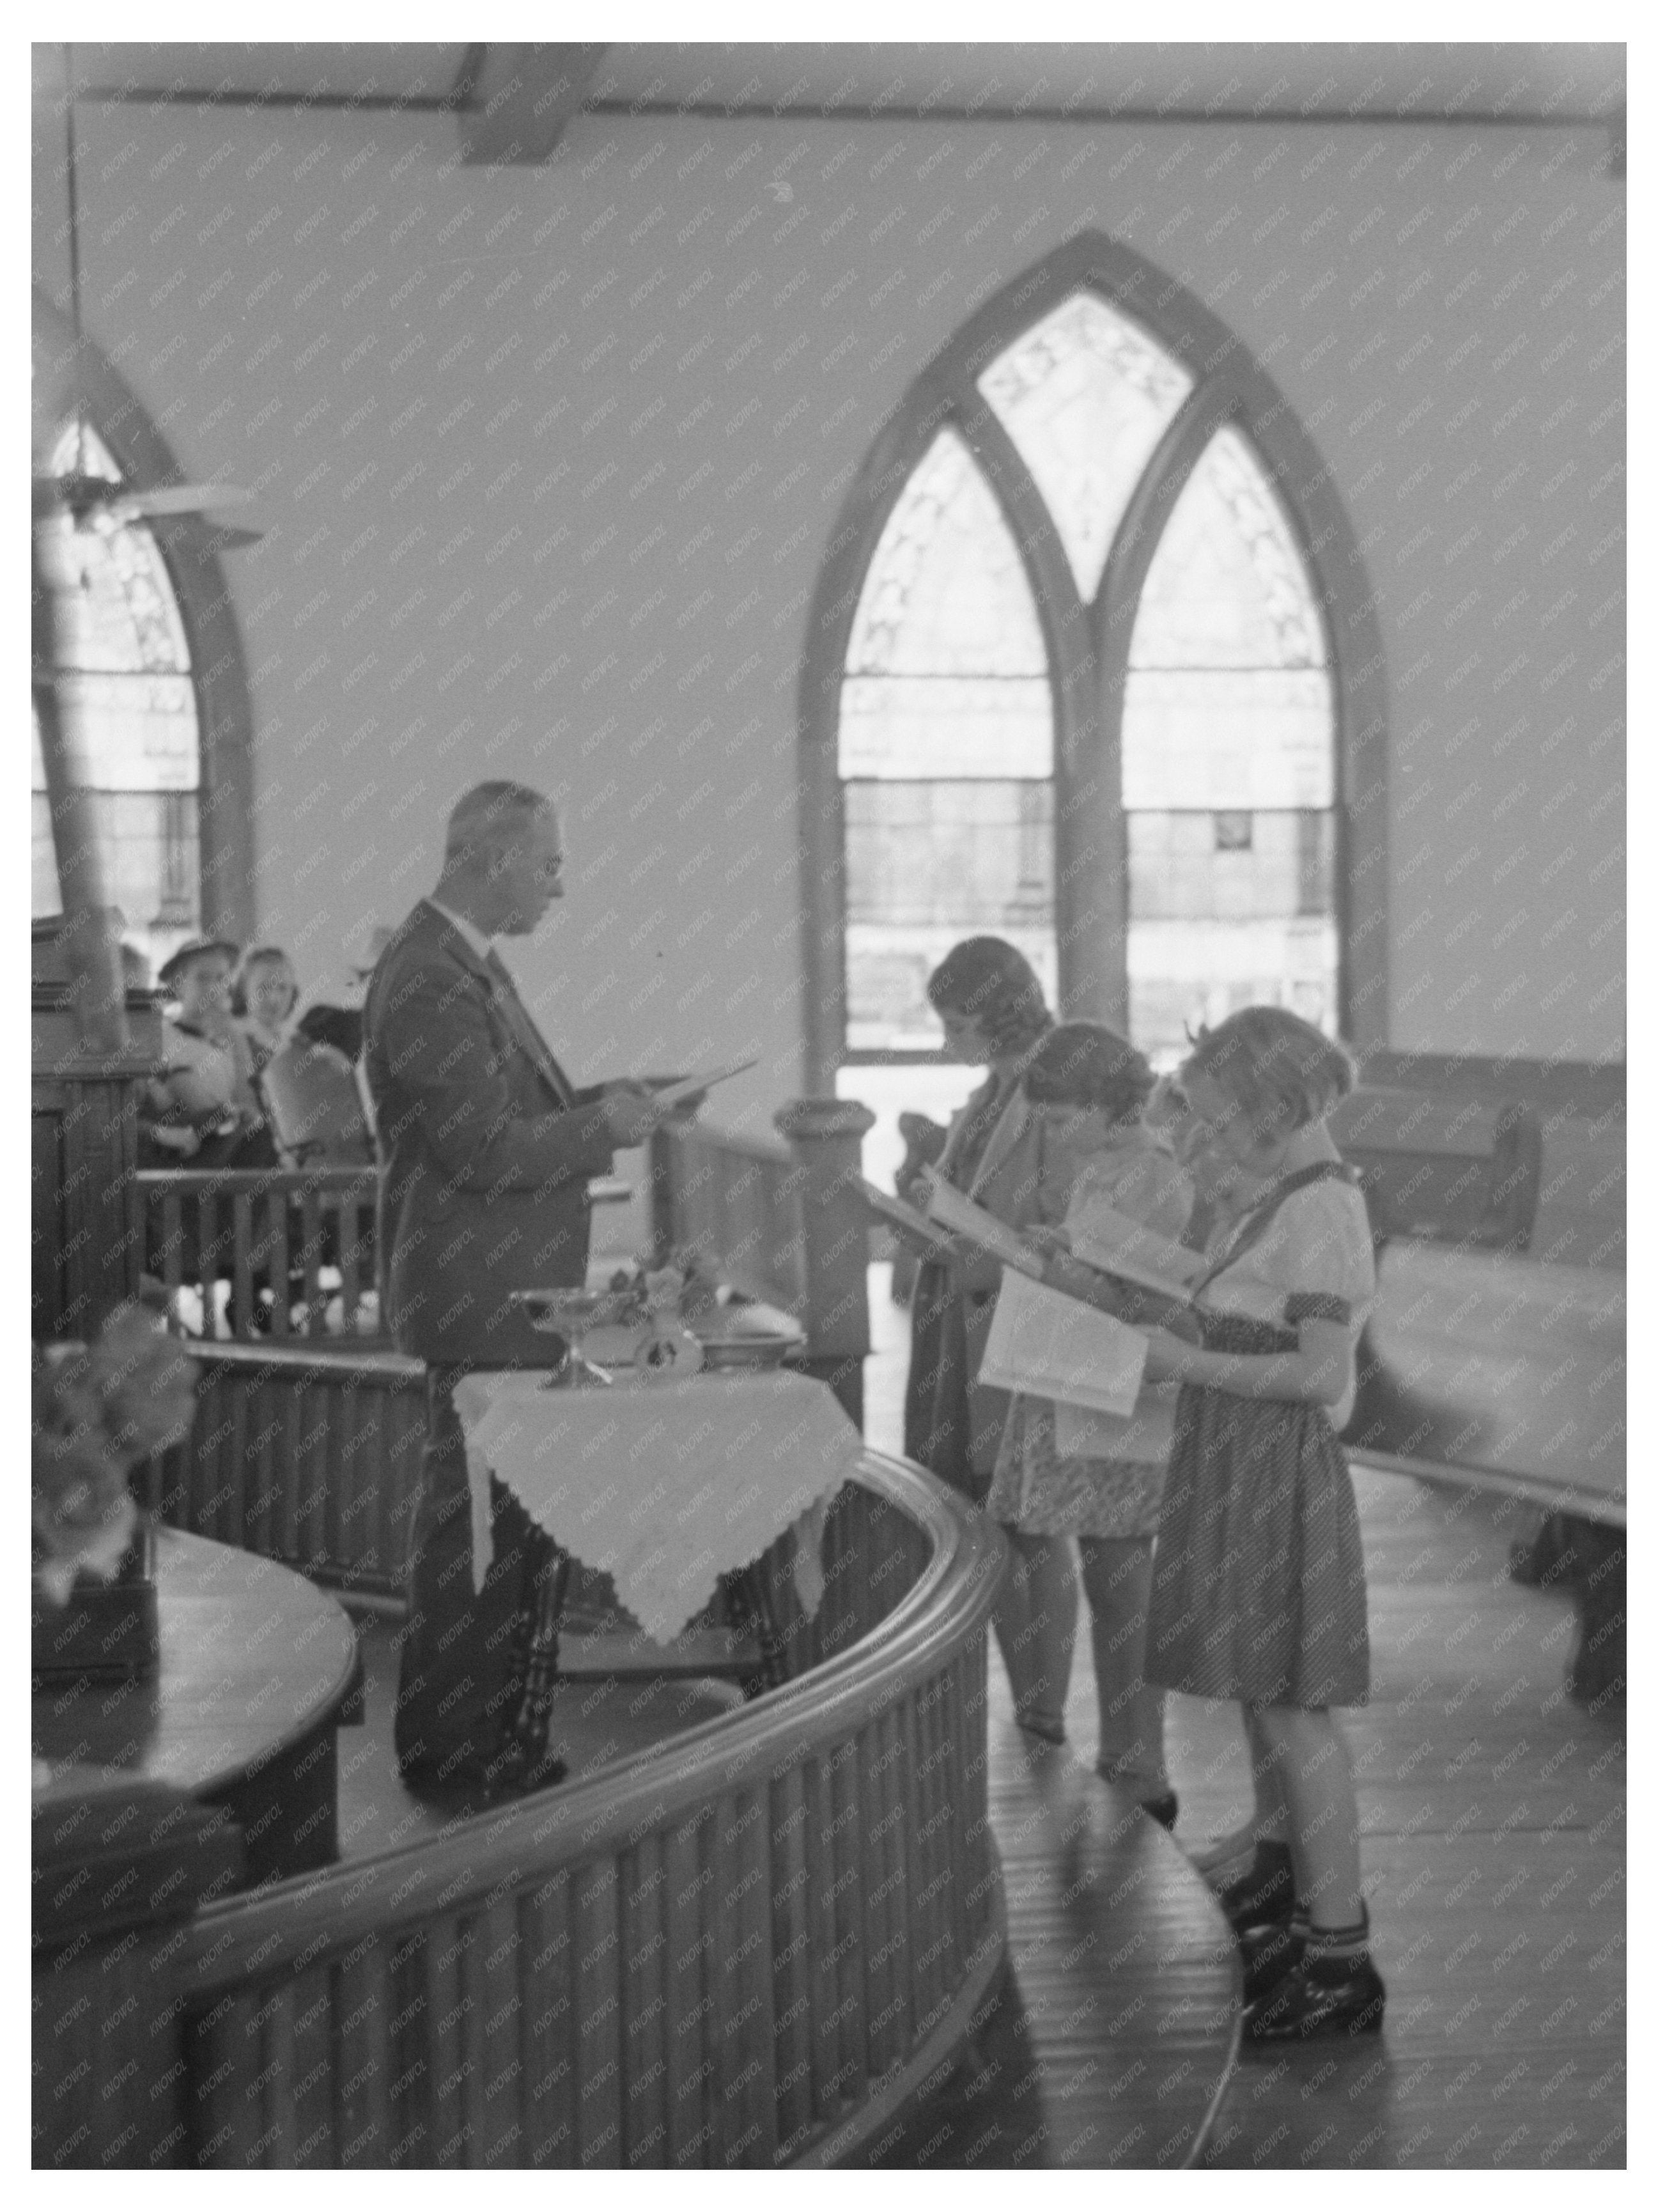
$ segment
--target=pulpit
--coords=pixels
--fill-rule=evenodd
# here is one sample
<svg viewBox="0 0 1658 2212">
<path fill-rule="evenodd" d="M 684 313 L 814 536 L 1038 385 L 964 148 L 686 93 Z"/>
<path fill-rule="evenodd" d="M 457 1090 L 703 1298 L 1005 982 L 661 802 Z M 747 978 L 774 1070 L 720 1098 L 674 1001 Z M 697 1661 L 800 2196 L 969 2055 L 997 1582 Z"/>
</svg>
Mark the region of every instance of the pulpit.
<svg viewBox="0 0 1658 2212">
<path fill-rule="evenodd" d="M 148 991 L 129 991 L 125 1000 L 130 1046 L 122 1054 L 91 1053 L 82 1043 L 67 978 L 41 976 L 39 949 L 32 997 L 32 1333 L 36 1339 L 91 1338 L 115 1304 L 137 1296 L 143 1264 L 143 1226 L 136 1184 L 137 1112 L 144 1080 L 162 1060 L 161 997 Z"/>
</svg>

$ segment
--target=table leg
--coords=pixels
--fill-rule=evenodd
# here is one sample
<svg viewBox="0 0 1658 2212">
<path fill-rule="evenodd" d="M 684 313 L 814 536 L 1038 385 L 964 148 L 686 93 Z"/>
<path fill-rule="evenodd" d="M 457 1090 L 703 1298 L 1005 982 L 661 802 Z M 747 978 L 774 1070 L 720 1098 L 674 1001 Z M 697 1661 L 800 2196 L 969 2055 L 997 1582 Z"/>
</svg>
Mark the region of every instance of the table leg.
<svg viewBox="0 0 1658 2212">
<path fill-rule="evenodd" d="M 720 1579 L 729 1624 L 737 1631 L 753 1632 L 761 1650 L 757 1670 L 743 1678 L 741 1685 L 745 1698 L 753 1698 L 787 1680 L 786 1643 L 778 1624 L 768 1581 L 761 1565 L 757 1562 L 723 1575 Z"/>
<path fill-rule="evenodd" d="M 524 1540 L 530 1550 L 529 1577 L 531 1592 L 526 1608 L 526 1640 L 523 1662 L 523 1686 L 513 1731 L 515 1756 L 502 1784 L 513 1790 L 563 1778 L 564 1763 L 548 1749 L 557 1668 L 559 1626 L 570 1574 L 570 1557 L 538 1528 L 530 1527 Z"/>
</svg>

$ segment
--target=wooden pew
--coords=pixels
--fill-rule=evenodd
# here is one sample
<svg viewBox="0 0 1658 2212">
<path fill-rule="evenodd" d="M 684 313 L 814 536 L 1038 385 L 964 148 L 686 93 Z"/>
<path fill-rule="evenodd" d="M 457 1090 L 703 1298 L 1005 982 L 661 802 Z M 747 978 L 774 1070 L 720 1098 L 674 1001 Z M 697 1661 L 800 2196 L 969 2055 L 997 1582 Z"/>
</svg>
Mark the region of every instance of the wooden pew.
<svg viewBox="0 0 1658 2212">
<path fill-rule="evenodd" d="M 1344 1102 L 1331 1118 L 1331 1131 L 1344 1156 L 1359 1171 L 1375 1237 L 1382 1242 L 1402 1236 L 1492 1252 L 1522 1253 L 1528 1248 L 1534 1224 L 1542 1172 L 1542 1131 L 1537 1115 L 1517 1101 L 1491 1108 L 1393 1088 L 1363 1086 Z"/>
<path fill-rule="evenodd" d="M 1470 1484 L 1545 1507 L 1549 1514 L 1538 1559 L 1517 1554 L 1521 1578 L 1556 1580 L 1572 1589 L 1579 1611 L 1579 1638 L 1566 1674 L 1572 1693 L 1589 1704 L 1621 1691 L 1624 1679 L 1625 1456 L 1623 1391 L 1625 1321 L 1622 1274 L 1528 1259 L 1541 1181 L 1542 1133 L 1536 1113 L 1515 1102 L 1492 1108 L 1395 1090 L 1361 1089 L 1332 1118 L 1333 1134 L 1362 1176 L 1377 1249 L 1378 1298 L 1358 1347 L 1359 1393 L 1344 1440 L 1371 1464 L 1433 1480 Z"/>
</svg>

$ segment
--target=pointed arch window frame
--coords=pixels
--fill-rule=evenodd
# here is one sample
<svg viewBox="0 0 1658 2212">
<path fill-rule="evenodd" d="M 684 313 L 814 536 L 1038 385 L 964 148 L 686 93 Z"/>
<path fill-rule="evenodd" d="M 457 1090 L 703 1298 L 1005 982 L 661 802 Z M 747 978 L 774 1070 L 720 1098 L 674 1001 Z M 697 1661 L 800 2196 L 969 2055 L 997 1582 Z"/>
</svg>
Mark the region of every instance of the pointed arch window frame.
<svg viewBox="0 0 1658 2212">
<path fill-rule="evenodd" d="M 197 705 L 199 755 L 197 799 L 200 921 L 203 933 L 247 944 L 255 933 L 255 815 L 252 706 L 246 656 L 228 578 L 216 550 L 221 529 L 203 515 L 147 516 L 143 526 L 159 549 L 183 624 Z M 140 398 L 90 338 L 77 339 L 70 319 L 37 287 L 33 293 L 34 445 L 42 465 L 64 427 L 82 414 L 97 432 L 125 482 L 151 487 L 185 482 L 186 473 Z"/>
<path fill-rule="evenodd" d="M 1096 232 L 1066 242 L 991 296 L 923 368 L 872 446 L 843 501 L 809 614 L 799 692 L 805 1084 L 810 1091 L 832 1093 L 840 1065 L 937 1057 L 847 1050 L 845 828 L 838 751 L 840 690 L 858 601 L 885 525 L 910 476 L 942 428 L 954 428 L 990 484 L 1024 562 L 1047 653 L 1054 713 L 1055 927 L 1061 1005 L 1066 1016 L 1127 1025 L 1128 1006 L 1126 815 L 1121 801 L 1121 724 L 1131 642 L 1146 576 L 1174 506 L 1217 430 L 1234 423 L 1260 458 L 1296 539 L 1323 626 L 1334 724 L 1335 898 L 1341 1035 L 1361 1052 L 1387 1044 L 1387 686 L 1380 628 L 1364 554 L 1323 456 L 1279 386 L 1236 334 L 1196 296 L 1130 247 Z M 1118 526 L 1093 602 L 1083 602 L 1057 526 L 1026 465 L 976 380 L 1021 335 L 1080 289 L 1092 290 L 1135 320 L 1188 370 L 1193 387 L 1159 438 Z"/>
</svg>

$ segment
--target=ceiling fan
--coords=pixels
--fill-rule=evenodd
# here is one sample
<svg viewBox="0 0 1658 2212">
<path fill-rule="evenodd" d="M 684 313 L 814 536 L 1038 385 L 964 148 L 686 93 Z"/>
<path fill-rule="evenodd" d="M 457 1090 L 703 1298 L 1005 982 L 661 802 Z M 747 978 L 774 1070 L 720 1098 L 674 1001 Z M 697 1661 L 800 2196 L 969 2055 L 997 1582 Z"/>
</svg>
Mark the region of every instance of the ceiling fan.
<svg viewBox="0 0 1658 2212">
<path fill-rule="evenodd" d="M 248 501 L 251 493 L 227 483 L 191 484 L 138 488 L 106 477 L 73 471 L 62 475 L 36 476 L 32 479 L 33 517 L 37 521 L 58 514 L 67 514 L 76 526 L 103 515 L 118 526 L 137 519 L 203 513 Z M 258 534 L 237 532 L 238 538 Z"/>
<path fill-rule="evenodd" d="M 35 473 L 32 479 L 32 516 L 35 524 L 64 514 L 76 530 L 89 525 L 118 527 L 134 520 L 203 514 L 246 501 L 253 495 L 240 487 L 222 482 L 137 487 L 89 465 L 84 415 L 76 404 L 76 465 L 64 472 Z M 70 46 L 63 46 L 71 322 L 78 356 L 83 341 L 74 85 Z M 222 546 L 256 542 L 260 532 L 226 528 L 218 534 Z"/>
</svg>

